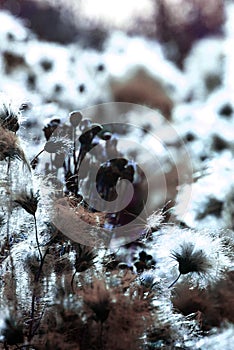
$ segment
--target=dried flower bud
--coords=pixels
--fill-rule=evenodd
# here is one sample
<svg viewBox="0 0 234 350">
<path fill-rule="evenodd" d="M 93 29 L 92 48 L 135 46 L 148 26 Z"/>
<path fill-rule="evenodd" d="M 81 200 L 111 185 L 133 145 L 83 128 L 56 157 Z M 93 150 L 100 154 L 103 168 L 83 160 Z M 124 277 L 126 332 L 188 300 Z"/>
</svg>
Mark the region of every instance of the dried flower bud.
<svg viewBox="0 0 234 350">
<path fill-rule="evenodd" d="M 14 200 L 14 202 L 20 206 L 30 214 L 34 216 L 37 210 L 37 207 L 39 199 L 39 195 L 38 193 L 34 194 L 32 189 L 31 188 L 29 195 L 27 192 L 23 192 L 18 195 Z"/>
<path fill-rule="evenodd" d="M 56 130 L 60 123 L 60 119 L 59 118 L 56 118 L 52 119 L 52 120 L 48 122 L 46 126 L 44 126 L 43 130 L 46 140 L 48 141 L 55 130 Z"/>
<path fill-rule="evenodd" d="M 79 138 L 80 143 L 83 145 L 87 146 L 91 145 L 92 142 L 95 136 L 102 130 L 102 126 L 99 124 L 92 124 L 91 128 L 83 133 Z"/>
<path fill-rule="evenodd" d="M 74 111 L 70 113 L 70 122 L 71 124 L 74 128 L 78 126 L 80 123 L 83 117 L 81 113 L 82 112 Z"/>
</svg>

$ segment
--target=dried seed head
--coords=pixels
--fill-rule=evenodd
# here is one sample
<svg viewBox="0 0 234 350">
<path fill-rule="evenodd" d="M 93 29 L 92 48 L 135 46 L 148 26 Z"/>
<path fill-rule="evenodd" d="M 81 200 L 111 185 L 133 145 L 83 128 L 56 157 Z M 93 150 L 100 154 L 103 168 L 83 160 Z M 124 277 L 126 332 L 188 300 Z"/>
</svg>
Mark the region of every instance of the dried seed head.
<svg viewBox="0 0 234 350">
<path fill-rule="evenodd" d="M 4 93 L 0 93 L 0 126 L 9 130 L 15 132 L 19 129 L 19 125 L 18 120 L 20 116 L 20 111 L 15 108 L 12 104 L 11 102 Z"/>
<path fill-rule="evenodd" d="M 34 216 L 37 210 L 38 200 L 39 202 L 39 196 L 38 192 L 35 194 L 34 194 L 32 189 L 31 188 L 29 195 L 27 192 L 23 192 L 18 195 L 14 200 L 14 202 L 20 206 L 26 211 L 30 214 Z"/>
<path fill-rule="evenodd" d="M 169 287 L 173 286 L 178 279 L 183 275 L 186 275 L 190 282 L 197 286 L 203 288 L 218 281 L 223 276 L 223 272 L 227 269 L 231 262 L 228 254 L 228 250 L 224 244 L 224 239 L 217 233 L 206 230 L 201 230 L 197 231 L 185 229 L 181 229 L 174 227 L 163 227 L 157 237 L 155 249 L 155 257 L 158 268 L 157 273 L 161 278 L 163 276 L 168 279 L 174 279 L 177 267 L 179 270 L 179 276 Z M 174 265 L 177 260 L 178 266 Z"/>
<path fill-rule="evenodd" d="M 75 128 L 79 125 L 83 117 L 81 112 L 78 111 L 74 111 L 70 113 L 70 121 L 71 125 Z"/>
<path fill-rule="evenodd" d="M 53 133 L 58 127 L 61 121 L 59 118 L 54 118 L 48 122 L 47 123 L 44 127 L 43 130 L 46 140 L 48 141 Z"/>
<path fill-rule="evenodd" d="M 184 243 L 180 245 L 180 252 L 178 251 L 173 251 L 172 254 L 173 259 L 175 259 L 179 264 L 179 270 L 180 274 L 179 275 L 176 279 L 169 287 L 169 288 L 173 286 L 178 280 L 181 275 L 181 274 L 196 273 L 200 275 L 202 274 L 206 274 L 211 267 L 212 269 L 212 265 L 205 253 L 202 249 L 196 250 L 194 244 L 190 242 L 184 242 Z"/>
<path fill-rule="evenodd" d="M 94 259 L 95 259 L 97 255 L 95 255 L 93 250 L 89 247 L 81 245 L 82 244 L 77 244 L 76 253 L 75 264 L 76 272 L 82 272 L 88 269 L 94 265 Z"/>
<path fill-rule="evenodd" d="M 2 127 L 0 127 L 0 162 L 1 160 L 12 159 L 18 159 L 22 160 L 27 163 L 23 150 L 19 147 L 18 142 L 17 136 L 12 132 L 7 130 Z"/>
<path fill-rule="evenodd" d="M 195 245 L 193 243 L 185 242 L 184 243 L 180 245 L 180 252 L 178 251 L 173 251 L 172 256 L 179 264 L 179 272 L 182 274 L 186 274 L 191 272 L 195 272 L 199 274 L 205 274 L 212 266 L 208 258 L 205 253 L 202 249 L 198 250 L 195 249 Z"/>
</svg>

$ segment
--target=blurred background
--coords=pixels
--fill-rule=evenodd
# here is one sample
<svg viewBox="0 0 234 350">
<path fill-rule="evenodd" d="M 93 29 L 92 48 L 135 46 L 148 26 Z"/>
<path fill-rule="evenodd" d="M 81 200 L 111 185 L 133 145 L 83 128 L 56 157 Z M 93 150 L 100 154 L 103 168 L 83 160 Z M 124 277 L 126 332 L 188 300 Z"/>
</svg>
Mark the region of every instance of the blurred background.
<svg viewBox="0 0 234 350">
<path fill-rule="evenodd" d="M 80 42 L 85 45 L 101 49 L 104 38 L 112 31 L 119 29 L 131 35 L 139 35 L 156 40 L 163 44 L 166 53 L 169 58 L 174 60 L 180 66 L 182 66 L 183 60 L 196 40 L 212 35 L 223 35 L 222 25 L 225 19 L 224 5 L 225 1 L 221 0 L 209 0 L 205 2 L 201 0 L 141 0 L 137 1 L 131 0 L 124 1 L 106 0 L 70 0 L 66 1 L 58 0 L 0 0 L 1 8 L 10 11 L 14 16 L 24 19 L 28 27 L 38 35 L 41 39 L 63 43 Z"/>
<path fill-rule="evenodd" d="M 53 119 L 65 119 L 72 110 L 83 110 L 99 104 L 111 102 L 127 102 L 151 108 L 156 112 L 155 122 L 150 121 L 146 115 L 128 115 L 129 120 L 133 123 L 137 121 L 142 130 L 146 130 L 144 142 L 145 146 L 157 150 L 157 155 L 166 177 L 168 191 L 166 200 L 172 200 L 173 207 L 178 189 L 178 169 L 184 169 L 184 157 L 182 153 L 181 140 L 186 144 L 194 172 L 192 180 L 201 178 L 212 161 L 218 164 L 226 164 L 230 174 L 233 162 L 234 84 L 233 78 L 234 12 L 233 0 L 148 0 L 118 0 L 71 0 L 67 1 L 57 0 L 46 1 L 40 0 L 0 0 L 0 91 L 5 92 L 22 111 L 23 123 L 20 133 L 25 142 L 30 142 L 29 156 L 31 160 L 40 150 L 44 141 L 43 128 Z M 213 194 L 216 185 L 199 187 L 204 194 L 193 198 L 194 212 L 186 224 L 190 226 L 203 225 L 201 219 L 197 220 L 197 210 L 202 207 L 200 203 L 203 199 L 204 210 L 211 216 L 211 225 L 224 224 L 220 218 L 220 202 L 226 202 L 226 196 L 232 198 L 232 190 L 228 187 Z M 147 131 L 159 133 L 159 137 L 164 147 L 147 144 Z M 162 207 L 164 204 L 155 185 L 154 194 L 155 202 L 153 207 Z M 111 111 L 103 119 L 116 121 L 119 113 Z M 177 138 L 165 124 L 166 119 L 170 121 L 170 125 L 177 133 Z M 140 152 L 135 158 L 136 162 L 145 157 Z M 138 143 L 143 135 L 133 135 Z M 223 185 L 226 181 L 226 173 L 221 175 Z M 232 213 L 227 225 L 232 225 Z M 173 156 L 170 160 L 168 149 Z M 205 216 L 204 225 L 208 225 Z M 216 166 L 217 171 L 223 167 Z"/>
</svg>

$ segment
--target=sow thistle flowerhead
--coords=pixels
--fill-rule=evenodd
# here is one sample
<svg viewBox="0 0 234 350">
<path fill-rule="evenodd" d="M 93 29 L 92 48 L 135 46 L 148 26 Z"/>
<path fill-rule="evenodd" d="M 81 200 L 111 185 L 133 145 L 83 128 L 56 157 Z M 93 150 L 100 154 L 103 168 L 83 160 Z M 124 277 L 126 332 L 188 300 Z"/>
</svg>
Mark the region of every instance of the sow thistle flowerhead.
<svg viewBox="0 0 234 350">
<path fill-rule="evenodd" d="M 161 229 L 161 235 L 157 238 L 156 247 L 156 266 L 158 266 L 157 273 L 167 279 L 174 280 L 169 286 L 170 288 L 176 283 L 178 279 L 185 275 L 190 282 L 204 288 L 207 284 L 217 281 L 221 276 L 223 271 L 227 269 L 230 263 L 228 256 L 228 251 L 224 244 L 223 239 L 217 236 L 212 235 L 212 233 L 207 231 L 196 231 L 184 229 L 173 228 Z"/>
</svg>

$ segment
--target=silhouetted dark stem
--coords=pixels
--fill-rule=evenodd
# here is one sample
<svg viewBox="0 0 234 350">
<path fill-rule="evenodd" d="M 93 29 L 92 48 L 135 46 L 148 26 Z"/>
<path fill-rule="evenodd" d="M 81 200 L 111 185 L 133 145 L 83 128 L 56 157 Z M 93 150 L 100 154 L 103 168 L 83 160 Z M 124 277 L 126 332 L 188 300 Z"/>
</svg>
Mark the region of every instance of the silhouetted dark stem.
<svg viewBox="0 0 234 350">
<path fill-rule="evenodd" d="M 76 274 L 76 270 L 73 274 L 71 281 L 71 286 L 73 294 L 74 292 L 74 288 L 73 287 L 74 279 Z"/>
<path fill-rule="evenodd" d="M 181 272 L 178 277 L 176 279 L 168 288 L 171 288 L 179 279 L 181 275 Z"/>
<path fill-rule="evenodd" d="M 37 227 L 37 222 L 36 217 L 37 216 L 33 215 L 34 219 L 35 230 L 36 240 L 38 250 L 40 257 L 40 258 L 41 263 L 43 259 L 39 244 L 38 234 Z"/>
<path fill-rule="evenodd" d="M 73 131 L 73 156 L 74 168 L 74 172 L 77 166 L 76 151 L 76 128 L 74 128 Z"/>
<path fill-rule="evenodd" d="M 8 157 L 7 168 L 7 175 L 9 176 L 10 167 L 11 163 L 11 159 L 9 158 Z"/>
<path fill-rule="evenodd" d="M 44 152 L 44 149 L 42 150 L 34 157 L 30 163 L 32 166 L 33 163 L 36 159 L 37 158 Z"/>
</svg>

